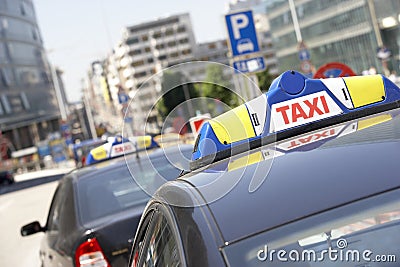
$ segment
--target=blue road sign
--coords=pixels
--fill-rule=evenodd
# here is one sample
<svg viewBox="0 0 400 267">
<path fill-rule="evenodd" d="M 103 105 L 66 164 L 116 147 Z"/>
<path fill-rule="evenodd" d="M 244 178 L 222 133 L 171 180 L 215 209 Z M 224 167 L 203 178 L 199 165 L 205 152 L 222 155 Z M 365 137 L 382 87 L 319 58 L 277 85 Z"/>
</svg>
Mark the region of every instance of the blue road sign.
<svg viewBox="0 0 400 267">
<path fill-rule="evenodd" d="M 253 58 L 244 60 L 235 61 L 233 62 L 233 66 L 235 70 L 236 73 L 240 72 L 244 73 L 248 73 L 261 71 L 265 69 L 266 67 L 263 57 L 255 57 L 257 58 Z"/>
<path fill-rule="evenodd" d="M 246 11 L 228 14 L 225 17 L 231 47 L 232 55 L 237 56 L 254 53 L 260 51 L 259 47 L 252 12 L 251 10 Z"/>
<path fill-rule="evenodd" d="M 299 59 L 302 61 L 306 61 L 310 60 L 310 53 L 308 49 L 301 49 L 299 52 Z"/>
<path fill-rule="evenodd" d="M 129 100 L 129 96 L 127 94 L 123 93 L 119 93 L 118 96 L 119 104 L 124 104 L 128 102 Z"/>
</svg>

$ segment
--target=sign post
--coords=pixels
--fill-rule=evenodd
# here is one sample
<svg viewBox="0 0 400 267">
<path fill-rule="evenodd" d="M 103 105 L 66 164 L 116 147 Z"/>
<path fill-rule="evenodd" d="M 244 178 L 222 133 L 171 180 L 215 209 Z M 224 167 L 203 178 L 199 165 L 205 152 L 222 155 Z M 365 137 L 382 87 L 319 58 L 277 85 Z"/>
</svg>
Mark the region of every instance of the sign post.
<svg viewBox="0 0 400 267">
<path fill-rule="evenodd" d="M 238 11 L 225 15 L 225 19 L 228 35 L 228 41 L 232 57 L 230 61 L 232 66 L 237 74 L 244 73 L 255 77 L 251 80 L 257 80 L 254 73 L 262 71 L 266 69 L 266 65 L 263 57 L 259 55 L 260 51 L 257 35 L 253 18 L 253 14 L 251 10 L 246 10 L 244 11 Z M 239 89 L 243 90 L 241 95 L 249 100 L 257 96 L 253 85 L 246 78 L 245 85 Z M 244 76 L 237 76 L 242 78 Z"/>
</svg>

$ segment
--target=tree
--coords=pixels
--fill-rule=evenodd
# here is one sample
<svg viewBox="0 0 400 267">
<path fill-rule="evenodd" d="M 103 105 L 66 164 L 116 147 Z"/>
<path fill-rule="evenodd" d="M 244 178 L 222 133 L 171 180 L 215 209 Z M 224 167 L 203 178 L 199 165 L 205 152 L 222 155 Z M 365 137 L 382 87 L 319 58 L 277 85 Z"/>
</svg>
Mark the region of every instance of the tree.
<svg viewBox="0 0 400 267">
<path fill-rule="evenodd" d="M 263 71 L 256 74 L 258 81 L 259 87 L 263 93 L 268 91 L 271 84 L 276 77 L 275 77 L 271 74 L 270 73 L 268 68 Z"/>
<path fill-rule="evenodd" d="M 174 72 L 166 71 L 163 73 L 162 88 L 162 97 L 157 104 L 157 108 L 159 112 L 163 119 L 164 119 L 179 105 L 187 100 L 187 98 L 194 98 L 199 97 L 198 91 L 193 84 L 187 83 L 187 80 L 184 75 L 180 72 Z M 190 114 L 194 111 L 189 111 L 187 105 L 183 105 L 184 111 L 184 114 Z M 185 90 L 187 95 L 185 95 Z"/>
<path fill-rule="evenodd" d="M 224 76 L 223 70 L 222 66 L 216 64 L 212 64 L 207 67 L 206 71 L 206 75 L 205 82 L 201 84 L 202 96 L 210 98 L 219 100 L 232 108 L 238 106 L 240 102 L 238 95 L 233 91 L 229 89 L 233 87 L 232 86 L 231 81 Z"/>
</svg>

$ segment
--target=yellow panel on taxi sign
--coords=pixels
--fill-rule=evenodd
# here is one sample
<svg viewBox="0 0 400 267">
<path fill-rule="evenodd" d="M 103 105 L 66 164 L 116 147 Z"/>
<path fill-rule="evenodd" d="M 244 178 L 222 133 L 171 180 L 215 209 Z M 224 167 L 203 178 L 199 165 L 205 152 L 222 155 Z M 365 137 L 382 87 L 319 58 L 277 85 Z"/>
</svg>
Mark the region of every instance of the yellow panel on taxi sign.
<svg viewBox="0 0 400 267">
<path fill-rule="evenodd" d="M 230 143 L 245 139 L 250 138 L 255 136 L 255 132 L 248 113 L 247 109 L 245 105 L 241 105 L 209 121 L 212 128 L 220 143 L 225 144 L 230 144 Z"/>
<path fill-rule="evenodd" d="M 347 88 L 349 92 L 355 108 L 361 107 L 367 105 L 382 101 L 385 99 L 385 92 L 383 80 L 381 75 L 368 75 L 366 76 L 361 76 L 345 77 L 343 78 L 346 84 Z"/>
<path fill-rule="evenodd" d="M 138 148 L 140 149 L 149 147 L 151 144 L 151 136 L 139 136 L 138 138 L 137 136 L 137 140 Z"/>
<path fill-rule="evenodd" d="M 92 149 L 90 153 L 92 154 L 93 158 L 93 159 L 98 160 L 102 160 L 106 158 L 107 157 L 107 153 L 106 149 L 102 146 L 99 146 L 99 147 Z"/>
</svg>

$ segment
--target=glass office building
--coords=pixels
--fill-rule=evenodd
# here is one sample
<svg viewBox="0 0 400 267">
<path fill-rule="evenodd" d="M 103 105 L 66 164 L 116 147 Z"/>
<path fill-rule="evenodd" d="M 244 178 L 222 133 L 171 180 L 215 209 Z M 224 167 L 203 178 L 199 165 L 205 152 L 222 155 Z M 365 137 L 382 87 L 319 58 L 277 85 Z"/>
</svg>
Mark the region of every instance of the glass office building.
<svg viewBox="0 0 400 267">
<path fill-rule="evenodd" d="M 49 132 L 58 131 L 60 114 L 51 74 L 38 25 L 32 0 L 0 0 L 0 127 L 2 134 L 10 140 L 15 150 L 34 146 L 37 141 L 44 140 Z"/>
<path fill-rule="evenodd" d="M 298 25 L 301 38 L 309 51 L 312 64 L 317 68 L 329 62 L 341 62 L 347 64 L 358 74 L 372 67 L 376 68 L 379 73 L 383 73 L 382 62 L 377 57 L 377 51 L 378 47 L 384 46 L 390 50 L 392 54 L 387 63 L 387 69 L 399 73 L 399 58 L 400 36 L 399 24 L 400 0 L 293 0 L 294 8 L 290 8 L 290 0 L 267 0 L 267 15 L 270 22 L 271 32 L 279 63 L 280 72 L 289 69 L 295 69 L 300 70 L 299 45 L 299 37 L 295 30 L 295 26 Z M 297 16 L 298 24 L 294 25 L 293 10 Z"/>
</svg>

